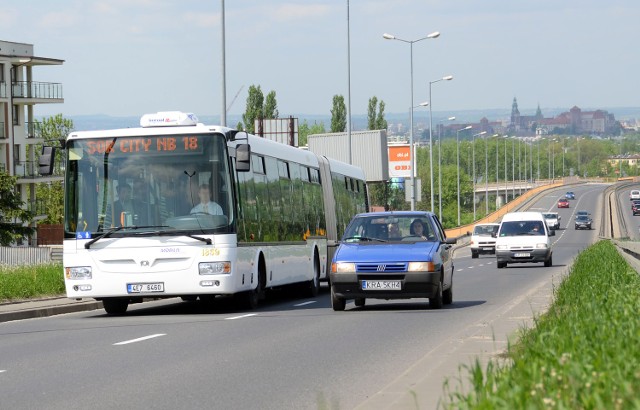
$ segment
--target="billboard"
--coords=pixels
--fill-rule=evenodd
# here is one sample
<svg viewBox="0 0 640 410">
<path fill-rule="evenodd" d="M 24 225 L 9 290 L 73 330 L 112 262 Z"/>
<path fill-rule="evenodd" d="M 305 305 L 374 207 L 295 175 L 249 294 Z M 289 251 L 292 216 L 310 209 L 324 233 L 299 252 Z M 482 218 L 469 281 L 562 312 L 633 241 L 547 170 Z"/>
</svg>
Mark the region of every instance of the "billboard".
<svg viewBox="0 0 640 410">
<path fill-rule="evenodd" d="M 389 168 L 389 177 L 392 178 L 396 177 L 409 178 L 413 175 L 411 175 L 412 166 L 410 144 L 404 144 L 402 145 L 392 145 L 388 146 Z"/>
</svg>

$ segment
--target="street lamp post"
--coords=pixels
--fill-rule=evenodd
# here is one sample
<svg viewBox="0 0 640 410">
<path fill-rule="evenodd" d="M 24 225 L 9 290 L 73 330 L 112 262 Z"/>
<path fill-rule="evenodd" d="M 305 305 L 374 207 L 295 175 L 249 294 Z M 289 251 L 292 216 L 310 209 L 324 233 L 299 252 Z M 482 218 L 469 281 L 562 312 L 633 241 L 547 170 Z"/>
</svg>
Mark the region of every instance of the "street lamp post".
<svg viewBox="0 0 640 410">
<path fill-rule="evenodd" d="M 456 154 L 457 162 L 457 226 L 460 226 L 461 222 L 460 211 L 460 161 L 459 138 L 459 132 L 473 128 L 470 125 L 466 127 L 456 131 L 456 144 L 457 156 Z"/>
<path fill-rule="evenodd" d="M 498 209 L 499 187 L 499 145 L 498 140 L 499 134 L 495 134 L 492 136 L 496 138 L 496 210 Z"/>
<path fill-rule="evenodd" d="M 512 140 L 512 182 L 513 180 L 512 189 L 512 199 L 515 199 L 515 185 L 516 187 L 515 178 L 515 142 L 516 141 Z M 515 138 L 515 135 L 514 137 L 511 138 Z M 509 138 L 508 135 L 507 138 Z"/>
<path fill-rule="evenodd" d="M 481 132 L 473 135 L 472 138 L 472 160 L 473 174 L 472 178 L 473 178 L 472 184 L 473 194 L 472 198 L 473 206 L 473 217 L 474 223 L 476 220 L 476 211 L 475 198 L 476 192 L 475 194 L 476 186 L 476 179 L 475 152 L 475 137 L 480 136 L 486 134 L 486 130 Z"/>
<path fill-rule="evenodd" d="M 484 176 L 485 182 L 485 216 L 488 215 L 489 211 L 488 202 L 489 204 L 488 195 L 488 136 L 484 136 L 485 144 L 485 172 Z"/>
<path fill-rule="evenodd" d="M 396 36 L 386 33 L 382 34 L 384 39 L 401 41 L 410 44 L 410 84 L 411 90 L 410 94 L 411 98 L 410 123 L 410 151 L 411 161 L 414 162 L 415 152 L 413 130 L 413 89 L 414 91 L 413 82 L 413 44 L 426 39 L 434 39 L 440 36 L 440 32 L 433 32 L 424 37 L 414 40 L 407 40 L 395 37 Z M 415 180 L 416 170 L 412 165 L 411 174 L 411 211 L 415 210 L 416 185 Z M 432 211 L 433 209 L 433 198 L 432 200 Z M 433 186 L 431 191 L 433 196 Z"/>
<path fill-rule="evenodd" d="M 430 121 L 429 128 L 429 138 L 430 160 L 430 173 L 431 195 L 431 211 L 434 212 L 434 186 L 433 171 L 432 128 L 432 84 L 442 81 L 449 81 L 453 79 L 453 75 L 448 75 L 436 80 L 429 81 L 429 117 Z M 441 163 L 441 141 L 438 137 L 438 155 L 439 191 L 439 217 L 442 218 L 442 199 L 441 176 L 441 171 L 440 167 Z"/>
<path fill-rule="evenodd" d="M 508 187 L 507 182 L 508 184 L 507 169 L 507 139 L 505 139 L 504 154 L 504 173 L 505 193 L 505 204 L 509 203 L 508 202 Z"/>
<path fill-rule="evenodd" d="M 442 184 L 441 161 L 441 127 L 439 127 L 438 132 L 438 177 L 439 191 L 438 189 L 439 197 L 439 217 L 442 218 Z M 455 115 L 447 118 L 447 121 L 452 121 L 456 119 Z M 441 120 L 440 123 L 441 123 L 445 120 Z M 431 110 L 430 113 L 431 116 Z"/>
</svg>

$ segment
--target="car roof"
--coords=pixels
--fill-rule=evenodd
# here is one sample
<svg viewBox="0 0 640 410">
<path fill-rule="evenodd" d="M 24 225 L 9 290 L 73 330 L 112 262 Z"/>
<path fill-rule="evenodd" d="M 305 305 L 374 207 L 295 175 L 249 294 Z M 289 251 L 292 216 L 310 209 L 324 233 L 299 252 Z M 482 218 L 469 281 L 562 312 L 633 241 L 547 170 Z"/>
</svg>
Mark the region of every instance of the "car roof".
<svg viewBox="0 0 640 410">
<path fill-rule="evenodd" d="M 501 224 L 497 223 L 479 223 L 475 225 L 474 226 L 474 227 L 479 226 L 498 226 Z"/>
<path fill-rule="evenodd" d="M 373 212 L 361 213 L 354 216 L 354 217 L 379 217 L 400 216 L 409 216 L 422 217 L 432 215 L 436 215 L 432 212 L 426 211 L 381 211 L 379 212 Z"/>
</svg>

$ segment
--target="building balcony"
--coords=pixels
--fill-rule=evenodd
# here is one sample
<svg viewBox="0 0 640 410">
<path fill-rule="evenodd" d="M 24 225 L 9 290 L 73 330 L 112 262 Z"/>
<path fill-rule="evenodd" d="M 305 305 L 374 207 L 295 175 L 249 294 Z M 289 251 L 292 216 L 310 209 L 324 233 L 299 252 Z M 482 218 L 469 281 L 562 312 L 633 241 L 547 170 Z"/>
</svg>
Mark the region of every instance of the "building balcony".
<svg viewBox="0 0 640 410">
<path fill-rule="evenodd" d="M 33 183 L 46 182 L 59 181 L 63 180 L 63 170 L 54 171 L 54 175 L 43 176 L 39 174 L 38 161 L 18 161 L 14 167 L 14 176 L 18 178 L 17 184 L 26 183 Z"/>
<path fill-rule="evenodd" d="M 6 133 L 5 128 L 5 124 L 4 122 L 0 122 L 0 140 L 9 138 L 8 137 L 8 135 Z"/>
<path fill-rule="evenodd" d="M 13 81 L 11 91 L 13 99 L 25 99 L 52 100 L 63 101 L 63 89 L 61 83 L 36 82 L 32 81 Z"/>
<path fill-rule="evenodd" d="M 0 82 L 0 98 L 7 98 L 7 83 L 5 82 Z"/>
</svg>

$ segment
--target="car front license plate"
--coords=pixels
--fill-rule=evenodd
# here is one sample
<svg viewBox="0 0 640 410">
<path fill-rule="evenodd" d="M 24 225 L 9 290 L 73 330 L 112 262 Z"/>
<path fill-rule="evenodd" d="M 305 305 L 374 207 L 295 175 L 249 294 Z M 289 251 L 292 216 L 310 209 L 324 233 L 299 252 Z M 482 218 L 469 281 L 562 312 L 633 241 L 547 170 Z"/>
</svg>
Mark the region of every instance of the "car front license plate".
<svg viewBox="0 0 640 410">
<path fill-rule="evenodd" d="M 362 290 L 401 290 L 401 281 L 397 280 L 362 280 Z"/>
<path fill-rule="evenodd" d="M 127 293 L 158 293 L 164 292 L 164 283 L 133 283 L 127 284 Z"/>
<path fill-rule="evenodd" d="M 515 252 L 514 257 L 530 257 L 530 253 L 522 252 L 518 253 L 516 253 Z"/>
</svg>

